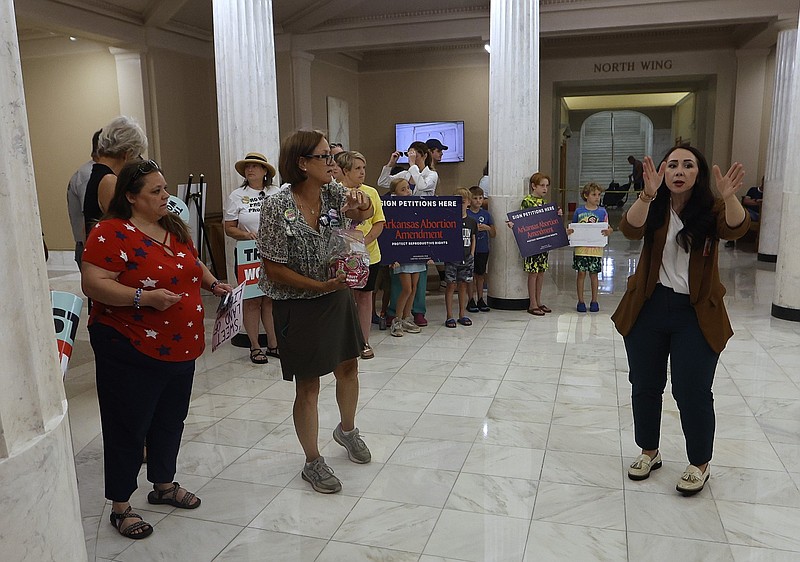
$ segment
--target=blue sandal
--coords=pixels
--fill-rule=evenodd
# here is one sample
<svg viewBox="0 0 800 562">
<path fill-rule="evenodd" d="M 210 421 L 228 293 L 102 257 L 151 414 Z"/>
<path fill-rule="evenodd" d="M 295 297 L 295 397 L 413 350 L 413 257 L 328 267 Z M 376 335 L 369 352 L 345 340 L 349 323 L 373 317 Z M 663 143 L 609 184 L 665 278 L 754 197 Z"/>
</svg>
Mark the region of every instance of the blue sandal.
<svg viewBox="0 0 800 562">
<path fill-rule="evenodd" d="M 454 318 L 450 318 L 446 320 L 445 325 L 448 328 L 456 328 L 457 326 L 456 320 Z"/>
<path fill-rule="evenodd" d="M 472 322 L 470 318 L 465 316 L 458 319 L 458 323 L 465 326 L 471 326 Z"/>
</svg>

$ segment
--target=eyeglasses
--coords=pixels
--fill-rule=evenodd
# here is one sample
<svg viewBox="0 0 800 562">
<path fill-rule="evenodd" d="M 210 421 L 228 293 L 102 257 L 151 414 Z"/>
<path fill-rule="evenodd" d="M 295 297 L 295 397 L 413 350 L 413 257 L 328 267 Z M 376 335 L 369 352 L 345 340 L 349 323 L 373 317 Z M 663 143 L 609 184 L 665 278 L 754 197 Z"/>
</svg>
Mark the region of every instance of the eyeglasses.
<svg viewBox="0 0 800 562">
<path fill-rule="evenodd" d="M 161 171 L 159 165 L 155 161 L 151 160 L 142 161 L 137 167 L 131 178 L 130 182 L 133 183 L 140 177 L 147 174 Z"/>
<path fill-rule="evenodd" d="M 330 143 L 330 148 L 343 148 L 343 144 L 341 143 Z"/>
<path fill-rule="evenodd" d="M 330 154 L 310 154 L 308 155 L 304 155 L 305 158 L 314 158 L 324 160 L 326 164 L 330 165 L 334 163 L 335 159 L 334 155 Z"/>
</svg>

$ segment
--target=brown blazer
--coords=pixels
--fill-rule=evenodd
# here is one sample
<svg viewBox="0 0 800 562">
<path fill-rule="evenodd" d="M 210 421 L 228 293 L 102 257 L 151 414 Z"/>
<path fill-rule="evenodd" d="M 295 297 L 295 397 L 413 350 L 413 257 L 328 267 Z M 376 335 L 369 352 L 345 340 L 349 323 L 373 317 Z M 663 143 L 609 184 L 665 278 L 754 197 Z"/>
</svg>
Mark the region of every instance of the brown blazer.
<svg viewBox="0 0 800 562">
<path fill-rule="evenodd" d="M 708 255 L 704 256 L 704 249 L 690 250 L 689 271 L 689 292 L 690 300 L 696 312 L 700 328 L 710 347 L 717 353 L 721 353 L 733 333 L 723 300 L 726 290 L 719 280 L 718 257 L 719 239 L 735 240 L 747 233 L 750 223 L 749 213 L 745 213 L 745 219 L 741 225 L 731 229 L 726 223 L 724 202 L 717 198 L 712 211 L 716 216 L 716 236 L 707 241 Z M 626 291 L 617 308 L 611 318 L 620 334 L 626 336 L 632 328 L 646 300 L 650 298 L 658 282 L 661 263 L 669 223 L 665 220 L 664 225 L 654 233 L 652 242 L 644 242 L 636 272 L 628 278 Z M 627 215 L 623 215 L 619 228 L 627 239 L 638 240 L 644 237 L 646 226 L 636 228 L 627 223 Z"/>
</svg>

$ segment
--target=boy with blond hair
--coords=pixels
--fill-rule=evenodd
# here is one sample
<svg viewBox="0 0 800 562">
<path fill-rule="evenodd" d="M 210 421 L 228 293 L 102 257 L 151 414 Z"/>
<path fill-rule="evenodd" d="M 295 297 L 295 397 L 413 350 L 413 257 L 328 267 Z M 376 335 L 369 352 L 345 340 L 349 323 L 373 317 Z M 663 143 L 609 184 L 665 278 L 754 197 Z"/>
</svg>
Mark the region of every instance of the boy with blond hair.
<svg viewBox="0 0 800 562">
<path fill-rule="evenodd" d="M 590 312 L 599 312 L 599 306 L 598 299 L 599 281 L 598 275 L 602 267 L 603 247 L 574 247 L 573 269 L 577 270 L 576 288 L 578 300 L 576 311 L 585 313 L 587 310 L 584 298 L 585 279 L 588 272 L 590 279 L 591 291 Z M 589 182 L 581 189 L 581 196 L 585 203 L 582 207 L 577 208 L 573 216 L 572 223 L 595 223 L 608 222 L 608 212 L 599 205 L 603 191 L 602 187 L 593 182 Z M 613 230 L 610 226 L 601 232 L 607 237 Z M 574 230 L 567 228 L 567 232 L 570 236 Z"/>
</svg>

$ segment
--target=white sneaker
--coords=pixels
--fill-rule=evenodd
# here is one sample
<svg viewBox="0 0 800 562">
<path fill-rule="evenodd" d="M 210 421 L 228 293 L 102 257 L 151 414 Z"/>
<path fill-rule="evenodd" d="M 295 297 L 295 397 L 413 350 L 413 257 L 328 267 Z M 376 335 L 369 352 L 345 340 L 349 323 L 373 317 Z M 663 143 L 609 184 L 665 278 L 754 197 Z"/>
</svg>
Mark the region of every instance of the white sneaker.
<svg viewBox="0 0 800 562">
<path fill-rule="evenodd" d="M 390 329 L 390 333 L 392 336 L 399 337 L 403 337 L 403 329 L 402 320 L 397 316 L 392 322 Z"/>
<path fill-rule="evenodd" d="M 701 491 L 710 476 L 710 462 L 706 467 L 705 471 L 701 471 L 699 468 L 693 465 L 689 465 L 683 473 L 675 489 L 686 496 L 693 495 Z"/>
<path fill-rule="evenodd" d="M 402 320 L 401 319 L 401 323 L 403 331 L 410 333 L 420 333 L 421 330 L 419 326 L 414 323 L 413 319 L 410 317 Z"/>
<path fill-rule="evenodd" d="M 659 451 L 653 459 L 648 454 L 640 454 L 628 468 L 628 477 L 633 480 L 639 481 L 649 478 L 651 471 L 662 467 L 662 459 Z"/>
</svg>

